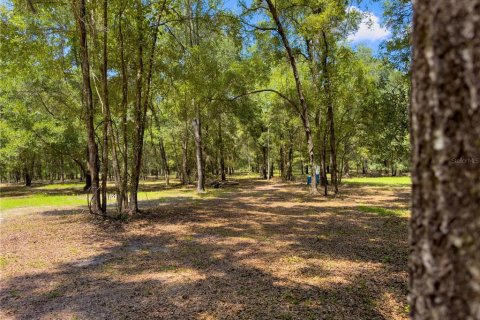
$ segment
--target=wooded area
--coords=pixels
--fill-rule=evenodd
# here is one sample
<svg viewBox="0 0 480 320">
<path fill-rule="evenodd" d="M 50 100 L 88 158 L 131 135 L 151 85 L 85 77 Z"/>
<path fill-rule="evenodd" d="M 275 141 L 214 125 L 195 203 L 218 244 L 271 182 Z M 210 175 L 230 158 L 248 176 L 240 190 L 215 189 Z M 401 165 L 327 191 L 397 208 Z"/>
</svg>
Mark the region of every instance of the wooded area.
<svg viewBox="0 0 480 320">
<path fill-rule="evenodd" d="M 32 180 L 86 179 L 86 188 L 92 192 L 91 208 L 94 213 L 106 212 L 108 180 L 115 181 L 116 212 L 138 212 L 137 196 L 139 180 L 151 176 L 167 178 L 173 172 L 185 185 L 196 180 L 198 193 L 205 191 L 205 180 L 226 179 L 227 175 L 236 172 L 255 172 L 267 180 L 277 169 L 285 182 L 305 173 L 320 173 L 324 192 L 338 192 L 338 183 L 352 172 L 394 175 L 408 172 L 408 78 L 401 64 L 388 59 L 388 52 L 378 58 L 367 48 L 351 49 L 345 40 L 358 26 L 362 18 L 361 11 L 341 1 L 313 1 L 296 4 L 269 1 L 240 4 L 241 11 L 228 10 L 222 2 L 188 1 L 79 1 L 68 4 L 14 2 L 12 8 L 2 8 L 2 125 L 4 131 L 1 156 L 2 180 L 30 185 Z M 311 184 L 313 193 L 317 192 L 315 184 Z"/>
</svg>

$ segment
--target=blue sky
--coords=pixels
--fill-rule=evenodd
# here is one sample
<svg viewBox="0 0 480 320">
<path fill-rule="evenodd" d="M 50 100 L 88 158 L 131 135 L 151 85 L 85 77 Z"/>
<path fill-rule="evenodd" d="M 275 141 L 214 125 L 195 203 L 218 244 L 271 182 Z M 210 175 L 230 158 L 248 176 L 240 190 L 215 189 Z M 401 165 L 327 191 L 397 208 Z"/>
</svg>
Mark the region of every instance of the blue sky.
<svg viewBox="0 0 480 320">
<path fill-rule="evenodd" d="M 352 47 L 355 47 L 360 45 L 370 47 L 374 53 L 378 52 L 379 47 L 382 42 L 390 37 L 390 31 L 383 27 L 382 26 L 383 9 L 382 0 L 366 0 L 360 1 L 356 0 L 352 0 L 352 9 L 360 11 L 364 17 L 358 31 L 356 33 L 349 36 L 349 40 Z M 239 11 L 238 0 L 225 0 L 225 8 L 238 12 Z"/>
<path fill-rule="evenodd" d="M 359 45 L 366 46 L 372 49 L 374 53 L 378 52 L 379 47 L 382 42 L 390 37 L 390 31 L 383 27 L 382 26 L 383 9 L 382 0 L 351 0 L 352 6 L 355 10 L 359 10 L 363 13 L 364 17 L 358 31 L 354 34 L 349 36 L 350 43 L 353 48 Z M 238 0 L 224 0 L 225 8 L 238 12 L 239 11 Z M 0 0 L 0 4 L 6 5 L 11 1 L 5 0 Z"/>
</svg>

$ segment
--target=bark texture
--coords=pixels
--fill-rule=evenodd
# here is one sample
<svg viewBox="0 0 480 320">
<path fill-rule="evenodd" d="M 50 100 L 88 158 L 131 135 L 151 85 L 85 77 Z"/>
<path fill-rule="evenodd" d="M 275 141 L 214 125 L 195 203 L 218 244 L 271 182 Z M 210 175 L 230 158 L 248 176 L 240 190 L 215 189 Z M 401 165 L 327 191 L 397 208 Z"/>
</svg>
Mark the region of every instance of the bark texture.
<svg viewBox="0 0 480 320">
<path fill-rule="evenodd" d="M 196 150 L 197 176 L 197 192 L 201 193 L 205 192 L 204 172 L 203 153 L 202 137 L 201 130 L 201 124 L 199 114 L 197 111 L 197 118 L 193 119 L 192 124 L 194 131 L 195 142 Z"/>
<path fill-rule="evenodd" d="M 277 9 L 272 0 L 266 0 L 268 7 L 276 26 L 277 31 L 281 38 L 286 51 L 295 81 L 298 96 L 300 103 L 300 110 L 298 110 L 300 114 L 306 136 L 311 170 L 313 179 L 315 178 L 315 173 L 316 167 L 315 163 L 313 138 L 309 120 L 308 107 L 301 82 L 296 60 L 289 42 L 288 38 L 277 11 Z M 312 182 L 311 187 L 311 193 L 317 193 L 316 184 Z"/>
<path fill-rule="evenodd" d="M 411 115 L 411 125 L 413 172 L 413 207 L 410 228 L 410 293 L 411 313 L 413 319 L 436 319 L 441 320 L 480 319 L 480 105 L 480 0 L 425 0 L 414 2 L 413 65 Z"/>
<path fill-rule="evenodd" d="M 78 27 L 81 57 L 82 82 L 83 86 L 82 90 L 85 112 L 85 121 L 87 132 L 88 158 L 88 165 L 91 176 L 91 188 L 92 194 L 91 208 L 92 212 L 97 213 L 101 211 L 99 180 L 98 149 L 95 139 L 94 116 L 94 107 L 90 77 L 90 64 L 88 50 L 87 34 L 85 21 L 87 21 L 86 9 L 84 0 L 81 0 L 74 4 L 74 10 Z"/>
</svg>

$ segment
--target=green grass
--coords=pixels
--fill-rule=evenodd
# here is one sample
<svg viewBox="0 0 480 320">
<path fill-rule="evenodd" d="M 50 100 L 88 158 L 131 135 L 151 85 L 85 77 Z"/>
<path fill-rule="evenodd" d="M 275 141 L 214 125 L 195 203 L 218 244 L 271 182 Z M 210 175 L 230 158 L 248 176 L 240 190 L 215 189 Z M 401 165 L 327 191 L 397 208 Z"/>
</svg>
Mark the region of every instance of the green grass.
<svg viewBox="0 0 480 320">
<path fill-rule="evenodd" d="M 38 190 L 53 190 L 72 189 L 77 189 L 82 190 L 85 185 L 85 183 L 80 182 L 78 183 L 55 183 L 41 186 L 35 187 L 34 188 Z"/>
<path fill-rule="evenodd" d="M 20 197 L 10 197 L 0 198 L 0 210 L 7 210 L 16 208 L 27 207 L 59 206 L 86 205 L 86 195 L 55 195 L 37 194 L 32 196 Z"/>
<path fill-rule="evenodd" d="M 0 268 L 3 268 L 7 266 L 9 262 L 6 257 L 0 257 Z"/>
<path fill-rule="evenodd" d="M 384 186 L 411 186 L 411 178 L 407 176 L 402 176 L 400 177 L 357 177 L 353 178 L 343 179 L 342 182 L 346 184 L 361 185 Z"/>
<path fill-rule="evenodd" d="M 398 209 L 394 209 L 396 210 L 379 207 L 362 205 L 357 207 L 358 210 L 365 213 L 372 213 L 376 214 L 380 216 L 406 216 L 409 214 L 409 210 L 404 210 Z"/>
<path fill-rule="evenodd" d="M 6 197 L 0 198 L 0 211 L 18 208 L 38 207 L 53 206 L 51 207 L 74 206 L 87 206 L 87 194 L 71 195 L 60 195 L 34 194 L 34 195 L 18 197 Z M 175 200 L 182 201 L 193 201 L 218 197 L 229 191 L 216 189 L 210 190 L 203 194 L 197 194 L 194 189 L 181 188 L 183 189 L 172 189 L 160 191 L 142 192 L 138 192 L 138 198 L 140 202 L 145 200 L 152 201 L 166 202 Z M 59 185 L 65 189 L 69 188 L 66 183 L 63 185 Z M 114 204 L 116 199 L 109 199 L 109 203 Z M 75 184 L 68 184 L 71 186 L 75 186 Z M 58 187 L 58 185 L 51 185 L 54 186 Z"/>
</svg>

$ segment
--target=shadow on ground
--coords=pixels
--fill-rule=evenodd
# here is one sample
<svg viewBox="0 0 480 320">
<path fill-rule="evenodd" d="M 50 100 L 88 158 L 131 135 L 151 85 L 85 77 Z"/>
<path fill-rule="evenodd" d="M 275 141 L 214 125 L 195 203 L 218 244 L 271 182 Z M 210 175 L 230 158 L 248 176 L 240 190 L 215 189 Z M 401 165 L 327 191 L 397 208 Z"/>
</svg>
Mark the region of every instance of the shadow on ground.
<svg viewBox="0 0 480 320">
<path fill-rule="evenodd" d="M 213 199 L 207 198 L 192 202 L 164 203 L 147 210 L 127 224 L 99 221 L 79 213 L 57 211 L 46 212 L 38 218 L 48 222 L 53 232 L 64 232 L 65 237 L 57 237 L 50 245 L 94 248 L 83 255 L 71 253 L 64 257 L 60 248 L 46 253 L 45 260 L 51 255 L 52 265 L 25 271 L 9 270 L 1 284 L 0 301 L 5 317 L 16 319 L 54 318 L 59 319 L 406 319 L 407 217 L 383 217 L 356 211 L 356 204 L 376 195 L 394 199 L 390 206 L 406 207 L 408 199 L 403 193 L 409 191 L 386 191 L 382 194 L 353 186 L 346 188 L 341 196 L 311 198 L 299 185 L 274 185 L 258 181 L 245 182 Z M 3 240 L 11 242 L 4 248 L 19 257 L 33 245 L 27 240 L 22 248 L 11 243 L 16 233 L 11 230 Z M 40 235 L 35 241 L 49 241 Z M 16 267 L 13 261 L 7 268 Z"/>
</svg>

